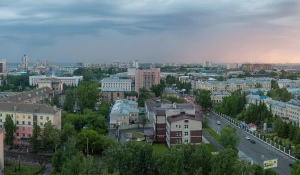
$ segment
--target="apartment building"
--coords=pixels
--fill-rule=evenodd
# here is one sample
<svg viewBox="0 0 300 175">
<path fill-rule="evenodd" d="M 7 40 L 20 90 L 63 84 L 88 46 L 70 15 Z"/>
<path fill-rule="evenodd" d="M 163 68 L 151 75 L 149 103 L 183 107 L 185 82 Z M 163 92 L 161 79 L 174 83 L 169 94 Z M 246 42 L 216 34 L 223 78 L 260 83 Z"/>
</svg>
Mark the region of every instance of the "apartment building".
<svg viewBox="0 0 300 175">
<path fill-rule="evenodd" d="M 298 125 L 299 125 L 300 115 L 300 100 L 292 100 L 294 99 L 291 100 L 287 102 L 286 103 L 286 117 L 288 117 L 290 122 L 292 122 Z"/>
<path fill-rule="evenodd" d="M 129 125 L 130 123 L 134 123 L 138 121 L 138 116 L 139 112 L 138 107 L 138 103 L 134 101 L 123 99 L 121 100 L 116 100 L 111 110 L 110 117 L 110 128 L 116 128 L 117 126 L 124 125 Z"/>
<path fill-rule="evenodd" d="M 20 103 L 39 104 L 48 104 L 52 101 L 53 97 L 53 91 L 51 88 L 47 87 L 43 87 L 41 88 L 35 89 L 31 91 L 25 91 L 21 93 L 17 93 L 13 95 L 1 98 L 1 101 L 4 102 L 11 102 Z"/>
<path fill-rule="evenodd" d="M 217 104 L 222 103 L 223 98 L 226 97 L 231 96 L 231 93 L 229 92 L 219 92 L 215 91 L 211 93 L 211 100 L 213 104 Z"/>
<path fill-rule="evenodd" d="M 0 73 L 6 73 L 6 61 L 7 60 L 4 59 L 0 60 Z"/>
<path fill-rule="evenodd" d="M 182 109 L 179 113 L 175 114 L 168 115 L 168 111 L 167 110 L 166 131 L 166 142 L 168 146 L 169 147 L 173 145 L 182 144 L 182 143 L 189 144 L 200 144 L 202 141 L 202 122 L 199 114 L 191 114 L 187 113 L 183 110 Z"/>
<path fill-rule="evenodd" d="M 140 70 L 136 70 L 135 73 L 135 91 L 138 92 L 139 92 L 139 89 L 142 88 L 150 89 L 152 86 L 153 85 L 160 84 L 160 68 L 153 68 L 153 67 L 149 69 Z"/>
<path fill-rule="evenodd" d="M 273 69 L 273 65 L 271 64 L 265 64 L 257 63 L 253 64 L 249 63 L 245 63 L 247 64 L 242 64 L 242 70 L 246 70 L 247 71 L 252 72 L 256 70 L 271 70 Z"/>
<path fill-rule="evenodd" d="M 213 92 L 215 91 L 219 91 L 224 92 L 222 91 L 231 92 L 238 90 L 245 90 L 250 88 L 254 88 L 259 84 L 263 87 L 261 88 L 266 88 L 270 89 L 271 87 L 271 80 L 273 79 L 265 78 L 249 78 L 241 79 L 237 78 L 235 79 L 230 79 L 227 81 L 213 81 L 197 82 L 199 83 L 198 87 L 200 88 L 198 89 L 204 89 L 209 90 Z"/>
<path fill-rule="evenodd" d="M 111 103 L 117 100 L 125 98 L 124 97 L 124 90 L 122 88 L 106 87 L 107 88 L 102 88 L 100 94 L 100 95 L 102 99 L 103 100 Z"/>
<path fill-rule="evenodd" d="M 253 92 L 253 93 L 246 96 L 246 103 L 249 104 L 257 104 L 261 102 L 265 103 L 273 99 L 267 96 L 261 96 L 257 93 L 259 92 Z"/>
<path fill-rule="evenodd" d="M 102 90 L 104 88 L 119 88 L 123 90 L 124 91 L 131 91 L 132 80 L 130 79 L 120 79 L 119 77 L 115 76 L 111 76 L 107 78 L 106 78 L 101 81 L 101 86 Z"/>
<path fill-rule="evenodd" d="M 57 79 L 51 78 L 44 78 L 46 79 L 42 79 L 38 80 L 38 82 L 37 87 L 40 88 L 44 87 L 48 87 L 53 90 L 55 94 L 61 94 L 63 90 L 63 85 L 62 81 Z"/>
<path fill-rule="evenodd" d="M 295 80 L 285 79 L 281 79 L 277 81 L 279 87 L 282 88 L 293 87 L 291 86 L 296 87 L 300 87 L 300 80 Z"/>
<path fill-rule="evenodd" d="M 268 108 L 272 113 L 274 115 L 275 115 L 279 116 L 282 120 L 286 121 L 290 118 L 286 117 L 286 103 L 284 102 L 273 100 L 269 100 L 271 101 L 266 102 L 266 104 Z"/>
<path fill-rule="evenodd" d="M 6 116 L 10 116 L 17 127 L 15 134 L 15 139 L 14 143 L 18 145 L 28 145 L 28 139 L 32 136 L 33 128 L 35 124 L 39 125 L 42 128 L 44 128 L 45 123 L 49 121 L 53 124 L 59 129 L 61 129 L 61 110 L 55 106 L 53 107 L 49 105 L 39 104 L 14 103 L 8 103 L 0 102 L 0 124 L 2 128 L 6 119 Z"/>
<path fill-rule="evenodd" d="M 59 80 L 64 84 L 70 86 L 72 86 L 77 87 L 79 83 L 79 82 L 83 80 L 83 76 L 64 77 L 58 77 L 54 75 L 50 76 L 49 77 L 45 75 L 40 75 L 42 76 L 29 76 L 29 84 L 32 86 L 37 86 L 39 81 L 42 79 L 50 78 Z"/>
</svg>

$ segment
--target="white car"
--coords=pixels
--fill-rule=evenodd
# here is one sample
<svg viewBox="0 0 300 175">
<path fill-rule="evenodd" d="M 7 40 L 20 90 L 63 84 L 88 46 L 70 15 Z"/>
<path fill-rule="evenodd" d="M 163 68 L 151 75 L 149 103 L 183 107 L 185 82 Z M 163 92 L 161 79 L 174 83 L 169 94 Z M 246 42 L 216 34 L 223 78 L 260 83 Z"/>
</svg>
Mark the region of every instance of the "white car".
<svg viewBox="0 0 300 175">
<path fill-rule="evenodd" d="M 222 123 L 219 121 L 217 121 L 217 124 L 220 125 Z"/>
<path fill-rule="evenodd" d="M 248 136 L 244 137 L 248 140 L 250 140 L 250 137 Z"/>
</svg>

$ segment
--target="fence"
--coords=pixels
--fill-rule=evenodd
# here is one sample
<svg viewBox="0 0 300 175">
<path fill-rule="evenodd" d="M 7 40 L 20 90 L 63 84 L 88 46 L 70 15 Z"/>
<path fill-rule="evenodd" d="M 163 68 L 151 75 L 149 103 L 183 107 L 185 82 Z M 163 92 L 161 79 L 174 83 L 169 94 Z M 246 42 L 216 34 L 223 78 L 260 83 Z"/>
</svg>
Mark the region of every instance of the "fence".
<svg viewBox="0 0 300 175">
<path fill-rule="evenodd" d="M 294 159 L 297 159 L 291 154 L 291 150 L 285 150 L 287 149 L 283 146 L 278 144 L 277 146 L 276 142 L 274 142 L 272 144 L 272 140 L 269 140 L 269 142 L 267 137 L 266 139 L 263 135 L 262 137 L 261 135 L 249 130 L 249 129 L 245 127 L 243 128 L 246 133 L 248 133 L 260 141 L 268 145 L 278 151 Z M 215 114 L 221 117 L 226 120 L 233 125 L 238 128 L 241 128 L 242 124 L 234 120 L 227 116 L 212 109 L 211 111 Z"/>
<path fill-rule="evenodd" d="M 119 130 L 123 130 L 130 129 L 138 128 L 138 127 L 142 128 L 142 125 L 140 124 L 131 124 L 129 125 L 121 125 L 119 126 Z M 143 127 L 148 128 L 153 126 L 153 124 L 149 123 L 148 123 Z"/>
</svg>

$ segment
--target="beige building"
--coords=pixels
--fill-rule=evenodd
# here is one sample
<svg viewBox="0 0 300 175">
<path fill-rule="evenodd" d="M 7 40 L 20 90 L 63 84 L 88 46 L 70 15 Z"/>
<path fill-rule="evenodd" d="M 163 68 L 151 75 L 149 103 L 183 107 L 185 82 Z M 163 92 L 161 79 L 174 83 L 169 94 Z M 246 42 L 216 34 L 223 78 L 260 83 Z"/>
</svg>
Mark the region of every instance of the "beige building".
<svg viewBox="0 0 300 175">
<path fill-rule="evenodd" d="M 44 124 L 49 121 L 53 124 L 59 129 L 61 129 L 61 110 L 55 106 L 53 107 L 48 105 L 40 104 L 36 104 L 14 103 L 5 103 L 1 102 L 0 105 L 0 124 L 2 128 L 7 116 L 10 116 L 17 127 L 15 134 L 15 139 L 14 143 L 18 145 L 28 145 L 28 140 L 32 135 L 34 123 L 38 125 L 42 128 L 44 128 Z"/>
<path fill-rule="evenodd" d="M 4 59 L 0 60 L 0 73 L 6 73 L 6 61 L 7 60 Z"/>
<path fill-rule="evenodd" d="M 152 86 L 153 85 L 160 84 L 160 68 L 149 68 L 151 69 L 137 70 L 136 69 L 135 76 L 135 91 L 138 92 L 139 92 L 139 89 L 142 88 L 150 89 Z"/>
<path fill-rule="evenodd" d="M 213 104 L 217 104 L 222 103 L 223 98 L 226 97 L 231 96 L 231 93 L 227 92 L 215 92 L 217 91 L 211 93 L 211 100 Z"/>
<path fill-rule="evenodd" d="M 299 125 L 300 115 L 300 100 L 291 100 L 286 103 L 286 117 L 288 117 L 290 122 L 297 123 L 295 124 Z"/>
<path fill-rule="evenodd" d="M 61 80 L 50 78 L 45 78 L 47 79 L 42 79 L 38 80 L 38 85 L 37 83 L 38 88 L 47 87 L 48 87 L 53 90 L 55 94 L 61 94 L 63 90 L 63 84 Z"/>
<path fill-rule="evenodd" d="M 273 100 L 271 100 L 266 103 L 266 104 L 269 109 L 272 113 L 274 115 L 276 115 L 283 119 L 281 120 L 287 121 L 290 119 L 286 117 L 286 109 L 287 103 L 279 101 Z"/>
<path fill-rule="evenodd" d="M 102 88 L 100 94 L 102 100 L 106 101 L 111 103 L 117 100 L 125 98 L 124 97 L 124 90 L 120 88 Z"/>
</svg>

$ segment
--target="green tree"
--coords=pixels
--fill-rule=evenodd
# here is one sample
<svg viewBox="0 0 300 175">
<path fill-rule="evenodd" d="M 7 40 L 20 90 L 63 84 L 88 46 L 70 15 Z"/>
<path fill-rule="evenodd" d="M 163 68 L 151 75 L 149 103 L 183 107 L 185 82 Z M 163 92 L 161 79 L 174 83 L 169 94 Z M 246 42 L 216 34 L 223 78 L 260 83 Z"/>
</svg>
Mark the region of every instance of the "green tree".
<svg viewBox="0 0 300 175">
<path fill-rule="evenodd" d="M 38 149 L 40 146 L 40 139 L 39 141 L 41 134 L 41 129 L 39 125 L 35 124 L 33 128 L 32 136 L 30 138 L 30 145 L 35 153 L 37 153 Z"/>
<path fill-rule="evenodd" d="M 173 146 L 175 147 L 172 147 L 166 151 L 165 160 L 165 162 L 163 166 L 163 174 L 167 174 L 178 175 L 184 174 L 185 170 L 184 169 L 184 151 L 183 147 L 177 146 Z"/>
<path fill-rule="evenodd" d="M 74 126 L 70 123 L 65 123 L 61 131 L 61 142 L 63 143 L 67 141 L 69 137 L 74 136 L 75 136 L 76 132 Z"/>
<path fill-rule="evenodd" d="M 234 148 L 238 148 L 237 147 L 239 143 L 240 139 L 236 132 L 236 128 L 231 127 L 231 126 L 228 125 L 222 129 L 220 133 L 220 143 L 226 148 L 230 147 Z"/>
<path fill-rule="evenodd" d="M 205 109 L 210 108 L 212 107 L 211 96 L 211 91 L 202 89 L 197 89 L 196 91 L 195 89 L 194 95 L 195 93 L 197 103 L 203 108 Z"/>
<path fill-rule="evenodd" d="M 213 160 L 212 165 L 212 169 L 210 175 L 221 175 L 219 174 L 226 175 L 231 175 L 235 173 L 236 171 L 235 167 L 238 160 L 238 155 L 236 151 L 230 148 L 228 148 L 220 152 L 219 153 Z"/>
<path fill-rule="evenodd" d="M 157 85 L 152 85 L 152 87 L 150 89 L 155 95 L 157 97 L 161 96 L 165 88 L 166 87 L 162 84 L 155 84 Z"/>
<path fill-rule="evenodd" d="M 99 92 L 100 92 L 98 88 L 98 84 L 97 83 L 93 83 L 85 81 L 81 82 L 77 90 L 77 99 L 78 105 L 82 111 L 87 108 L 92 109 L 96 106 L 95 105 L 99 98 Z"/>
<path fill-rule="evenodd" d="M 101 146 L 98 140 L 100 140 L 100 134 L 93 130 L 82 129 L 80 133 L 78 133 L 76 137 L 77 143 L 77 149 L 78 147 L 81 151 L 83 148 L 87 149 L 87 142 L 89 146 L 89 152 L 92 153 L 93 153 L 95 149 L 100 147 Z"/>
<path fill-rule="evenodd" d="M 62 167 L 63 161 L 63 151 L 59 149 L 54 153 L 52 160 L 52 165 L 55 170 L 55 171 L 60 172 Z"/>
<path fill-rule="evenodd" d="M 102 101 L 100 105 L 98 110 L 98 114 L 99 114 L 105 117 L 109 114 L 110 104 L 107 102 Z"/>
<path fill-rule="evenodd" d="M 50 122 L 52 121 L 48 121 L 44 126 L 45 126 L 43 133 L 41 137 L 42 143 L 43 143 L 43 147 L 48 150 L 54 150 L 57 144 L 59 144 L 60 140 L 60 131 Z"/>
<path fill-rule="evenodd" d="M 5 121 L 4 124 L 5 132 L 5 136 L 4 140 L 5 144 L 12 146 L 13 146 L 15 137 L 14 138 L 14 134 L 17 128 L 13 121 L 11 116 L 10 115 L 6 115 Z"/>
<path fill-rule="evenodd" d="M 63 158 L 64 160 L 65 161 L 69 159 L 73 156 L 76 155 L 77 151 L 78 152 L 76 148 L 76 140 L 75 136 L 71 136 L 71 138 L 70 136 L 64 146 Z"/>
<path fill-rule="evenodd" d="M 273 80 L 271 80 L 271 89 L 279 89 L 279 87 L 277 81 Z"/>
<path fill-rule="evenodd" d="M 95 113 L 91 110 L 90 109 L 86 109 L 83 111 L 84 121 L 85 122 L 87 122 L 87 125 L 89 129 L 97 131 L 100 134 L 105 134 L 109 131 L 108 130 L 107 126 L 105 122 L 105 118 L 102 116 Z"/>
<path fill-rule="evenodd" d="M 201 143 L 201 144 L 197 146 L 194 152 L 192 153 L 191 158 L 192 161 L 191 162 L 190 174 L 195 174 L 199 169 L 200 166 L 201 168 L 201 174 L 206 175 L 211 171 L 212 155 L 210 151 L 207 146 L 203 143 Z"/>
<path fill-rule="evenodd" d="M 140 120 L 141 125 L 142 123 L 143 128 L 144 128 L 147 122 L 147 118 L 144 116 L 142 116 Z"/>
<path fill-rule="evenodd" d="M 262 88 L 262 84 L 258 83 L 256 83 L 255 86 L 255 88 Z"/>
<path fill-rule="evenodd" d="M 271 71 L 269 75 L 272 77 L 275 77 L 279 75 L 275 72 L 273 70 L 272 73 Z"/>
<path fill-rule="evenodd" d="M 60 106 L 59 105 L 59 99 L 58 95 L 55 95 L 52 101 L 52 105 Z"/>
<path fill-rule="evenodd" d="M 300 144 L 297 144 L 293 150 L 291 151 L 293 151 L 293 155 L 298 159 L 300 158 Z"/>
<path fill-rule="evenodd" d="M 64 104 L 63 105 L 63 109 L 69 112 L 73 112 L 74 111 L 74 107 L 76 100 L 76 90 L 74 89 L 72 89 L 68 91 L 66 95 Z"/>
<path fill-rule="evenodd" d="M 147 89 L 143 88 L 140 88 L 139 90 L 138 105 L 140 107 L 144 107 L 145 103 L 145 99 L 146 101 L 149 97 L 150 99 L 150 96 Z"/>
<path fill-rule="evenodd" d="M 295 161 L 294 165 L 293 163 L 293 168 L 290 173 L 290 175 L 299 175 L 300 173 L 300 163 L 298 159 L 297 161 Z"/>
</svg>

